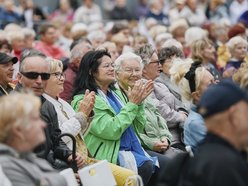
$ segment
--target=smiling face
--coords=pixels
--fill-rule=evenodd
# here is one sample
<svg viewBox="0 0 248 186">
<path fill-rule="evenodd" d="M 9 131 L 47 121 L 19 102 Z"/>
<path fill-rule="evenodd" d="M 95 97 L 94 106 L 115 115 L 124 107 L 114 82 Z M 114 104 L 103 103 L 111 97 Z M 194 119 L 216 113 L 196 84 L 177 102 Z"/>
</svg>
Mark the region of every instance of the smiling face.
<svg viewBox="0 0 248 186">
<path fill-rule="evenodd" d="M 232 57 L 236 58 L 237 59 L 242 61 L 242 59 L 243 61 L 247 53 L 247 44 L 243 43 L 238 43 L 234 48 L 232 52 L 231 50 Z"/>
<path fill-rule="evenodd" d="M 93 75 L 97 84 L 100 88 L 103 87 L 107 87 L 115 80 L 114 73 L 114 63 L 111 59 L 110 57 L 105 55 L 100 60 L 99 58 L 100 64 L 98 68 L 98 71 L 94 74 Z"/>
<path fill-rule="evenodd" d="M 141 79 L 142 75 L 142 69 L 141 65 L 137 60 L 133 59 L 128 59 L 130 60 L 126 60 L 122 63 L 121 68 L 117 73 L 116 71 L 116 77 L 120 86 L 124 89 L 127 90 L 129 86 L 130 87 L 132 88 L 137 80 Z"/>
</svg>

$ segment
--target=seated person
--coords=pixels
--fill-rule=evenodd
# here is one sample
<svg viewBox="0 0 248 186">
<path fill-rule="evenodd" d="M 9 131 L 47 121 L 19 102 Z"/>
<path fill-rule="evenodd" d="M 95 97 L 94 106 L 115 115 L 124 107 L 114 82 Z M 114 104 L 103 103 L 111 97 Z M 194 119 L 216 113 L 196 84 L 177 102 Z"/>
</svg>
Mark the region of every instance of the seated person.
<svg viewBox="0 0 248 186">
<path fill-rule="evenodd" d="M 160 115 L 156 106 L 159 102 L 154 102 L 152 98 L 149 95 L 144 101 L 144 107 L 146 120 L 146 124 L 143 130 L 138 133 L 139 138 L 140 137 L 142 145 L 147 151 L 150 155 L 153 151 L 159 153 L 165 154 L 169 153 L 168 155 L 172 153 L 170 146 L 172 136 L 168 129 L 165 119 Z M 133 87 L 136 81 L 140 80 L 142 77 L 142 73 L 143 65 L 142 61 L 140 57 L 132 53 L 125 53 L 118 57 L 115 63 L 115 74 L 118 85 L 123 94 L 126 94 L 128 90 L 128 87 Z M 153 91 L 153 84 L 151 80 L 146 83 L 150 84 L 150 91 Z"/>
<path fill-rule="evenodd" d="M 66 186 L 67 184 L 64 178 L 55 171 L 46 160 L 38 158 L 32 152 L 36 147 L 44 142 L 46 138 L 45 136 L 44 129 L 46 126 L 45 122 L 41 120 L 39 111 L 41 104 L 40 99 L 30 94 L 14 93 L 7 96 L 2 96 L 0 99 L 0 105 L 1 109 L 0 116 L 0 165 L 4 173 L 13 185 L 26 186 L 46 185 L 61 186 Z"/>
<path fill-rule="evenodd" d="M 57 140 L 61 133 L 58 124 L 57 114 L 52 104 L 42 96 L 45 87 L 50 76 L 50 71 L 48 62 L 45 60 L 46 56 L 38 51 L 34 50 L 24 51 L 21 58 L 20 69 L 18 75 L 18 83 L 14 90 L 19 91 L 23 88 L 28 88 L 32 90 L 36 96 L 40 98 L 41 102 L 42 102 L 40 111 L 41 117 L 47 124 L 47 126 L 45 129 L 46 139 L 45 143 L 42 144 L 35 148 L 34 152 L 40 157 L 48 160 L 56 170 L 57 169 L 61 170 L 67 168 L 70 163 L 72 159 L 72 152 L 61 139 Z M 77 162 L 78 168 L 82 167 L 84 163 L 83 157 L 77 153 Z"/>
<path fill-rule="evenodd" d="M 215 83 L 214 77 L 205 67 L 201 66 L 200 62 L 194 62 L 190 59 L 186 60 L 182 60 L 177 58 L 174 62 L 170 70 L 173 81 L 178 85 L 181 90 L 182 97 L 184 101 L 190 102 L 191 106 L 191 109 L 187 118 L 184 124 L 184 142 L 186 146 L 190 146 L 194 152 L 199 142 L 203 140 L 206 134 L 206 128 L 202 117 L 196 110 L 196 106 L 203 92 L 207 89 L 210 84 Z"/>
<path fill-rule="evenodd" d="M 84 98 L 79 105 L 78 112 L 76 113 L 71 106 L 65 101 L 58 96 L 63 90 L 63 86 L 65 79 L 65 77 L 62 71 L 63 69 L 63 65 L 61 61 L 50 58 L 51 59 L 47 59 L 50 65 L 51 76 L 47 82 L 47 86 L 45 88 L 45 94 L 42 95 L 53 104 L 57 113 L 58 120 L 59 124 L 59 128 L 61 129 L 62 133 L 69 133 L 75 136 L 77 145 L 77 152 L 82 155 L 86 165 L 92 164 L 98 162 L 98 160 L 91 158 L 88 152 L 86 144 L 84 142 L 84 136 L 87 132 L 90 126 L 90 121 L 92 120 L 92 116 L 91 112 L 94 106 L 95 100 L 95 91 L 89 92 L 87 90 Z M 124 185 L 128 177 L 134 175 L 133 171 L 108 163 L 116 180 L 117 184 L 121 186 Z M 63 140 L 71 150 L 72 148 L 72 143 L 71 138 L 64 137 Z"/>
</svg>

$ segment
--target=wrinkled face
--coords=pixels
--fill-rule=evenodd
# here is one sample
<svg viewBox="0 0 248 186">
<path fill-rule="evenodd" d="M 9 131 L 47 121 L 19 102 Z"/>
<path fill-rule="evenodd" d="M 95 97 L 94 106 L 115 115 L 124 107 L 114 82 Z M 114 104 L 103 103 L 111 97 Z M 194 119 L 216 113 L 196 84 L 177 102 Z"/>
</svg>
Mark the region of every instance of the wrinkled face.
<svg viewBox="0 0 248 186">
<path fill-rule="evenodd" d="M 13 71 L 14 71 L 13 66 L 13 62 L 9 61 L 11 62 L 9 62 L 6 64 L 0 64 L 0 85 L 5 86 L 10 82 L 12 81 Z"/>
<path fill-rule="evenodd" d="M 51 75 L 49 79 L 48 81 L 47 79 L 47 84 L 45 88 L 45 92 L 51 96 L 54 97 L 59 96 L 59 94 L 63 92 L 64 88 L 63 86 L 65 78 L 65 76 L 61 69 L 58 68 L 56 71 L 52 72 L 51 71 Z"/>
<path fill-rule="evenodd" d="M 49 28 L 48 28 L 46 32 L 41 36 L 42 41 L 48 44 L 54 44 L 56 42 L 57 38 L 56 33 L 57 35 L 56 29 L 52 27 L 51 27 Z"/>
<path fill-rule="evenodd" d="M 154 52 L 150 60 L 151 62 L 149 64 L 145 65 L 143 71 L 143 75 L 146 79 L 151 80 L 155 80 L 160 74 L 161 66 L 159 62 L 157 54 Z"/>
<path fill-rule="evenodd" d="M 40 119 L 40 112 L 38 108 L 35 108 L 30 114 L 29 119 L 29 125 L 22 128 L 23 136 L 23 141 L 27 144 L 30 149 L 27 149 L 31 151 L 46 140 L 45 136 L 44 129 L 46 125 L 44 121 Z"/>
<path fill-rule="evenodd" d="M 32 89 L 35 95 L 37 96 L 41 96 L 44 92 L 45 87 L 47 83 L 47 80 L 43 79 L 42 78 L 40 74 L 37 78 L 29 78 L 22 74 L 23 73 L 33 72 L 36 73 L 50 73 L 49 70 L 49 66 L 47 61 L 44 61 L 46 60 L 40 57 L 36 56 L 34 57 L 27 57 L 25 60 L 24 68 L 23 72 L 18 73 L 18 80 L 19 82 L 23 87 Z"/>
<path fill-rule="evenodd" d="M 204 59 L 208 60 L 208 62 L 212 61 L 210 62 L 215 62 L 216 58 L 216 51 L 214 47 L 212 47 L 214 46 L 210 44 L 203 49 L 203 53 L 202 55 Z"/>
<path fill-rule="evenodd" d="M 104 86 L 108 86 L 115 80 L 114 73 L 114 63 L 111 59 L 111 58 L 107 56 L 103 56 L 100 60 L 100 65 L 99 65 L 97 73 L 93 74 L 94 77 L 96 82 L 100 87 Z"/>
<path fill-rule="evenodd" d="M 244 60 L 245 57 L 247 53 L 247 45 L 244 43 L 240 43 L 236 45 L 231 53 L 232 53 L 232 57 L 233 57 L 239 60 Z"/>
<path fill-rule="evenodd" d="M 142 68 L 139 62 L 134 59 L 130 59 L 123 62 L 121 68 L 117 73 L 116 71 L 116 78 L 121 87 L 125 89 L 126 90 L 128 90 L 128 87 L 130 87 L 132 88 L 137 80 L 141 79 L 142 75 Z"/>
</svg>

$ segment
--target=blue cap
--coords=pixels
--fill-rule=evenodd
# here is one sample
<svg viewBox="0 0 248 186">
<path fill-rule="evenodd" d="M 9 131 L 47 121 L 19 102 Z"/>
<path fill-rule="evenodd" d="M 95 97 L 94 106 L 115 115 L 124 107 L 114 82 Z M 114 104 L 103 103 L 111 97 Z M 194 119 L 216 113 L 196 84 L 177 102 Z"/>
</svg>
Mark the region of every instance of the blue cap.
<svg viewBox="0 0 248 186">
<path fill-rule="evenodd" d="M 237 84 L 230 80 L 223 80 L 223 81 L 217 84 L 211 85 L 203 94 L 197 106 L 197 109 L 200 114 L 205 118 L 226 110 L 233 105 L 242 100 L 247 101 L 248 101 L 248 93 L 244 90 L 240 88 Z"/>
</svg>

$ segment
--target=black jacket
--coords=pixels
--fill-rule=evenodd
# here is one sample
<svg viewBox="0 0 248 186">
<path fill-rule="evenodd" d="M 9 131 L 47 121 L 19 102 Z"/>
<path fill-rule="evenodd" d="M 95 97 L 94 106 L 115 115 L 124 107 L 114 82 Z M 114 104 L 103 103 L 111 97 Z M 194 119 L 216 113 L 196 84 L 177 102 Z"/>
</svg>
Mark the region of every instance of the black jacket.
<svg viewBox="0 0 248 186">
<path fill-rule="evenodd" d="M 59 169 L 63 169 L 68 167 L 67 164 L 67 159 L 72 153 L 72 152 L 61 139 L 57 140 L 58 137 L 61 133 L 61 129 L 60 131 L 59 127 L 56 110 L 52 104 L 42 96 L 40 96 L 42 104 L 40 110 L 41 118 L 47 123 L 47 127 L 45 128 L 46 142 L 42 144 L 35 148 L 34 152 L 36 153 L 38 157 L 48 160 L 54 168 Z M 17 84 L 15 91 L 19 91 L 22 87 L 20 84 Z"/>
<path fill-rule="evenodd" d="M 188 169 L 185 178 L 185 183 L 192 183 L 189 185 L 197 186 L 201 185 L 202 186 L 248 186 L 248 166 L 244 156 L 238 151 L 227 141 L 213 134 L 208 133 L 205 139 L 202 144 L 201 143 L 198 150 L 195 154 L 195 156 Z"/>
</svg>

